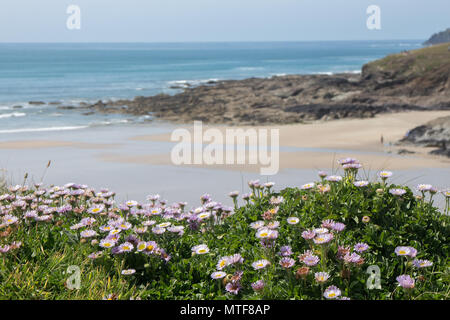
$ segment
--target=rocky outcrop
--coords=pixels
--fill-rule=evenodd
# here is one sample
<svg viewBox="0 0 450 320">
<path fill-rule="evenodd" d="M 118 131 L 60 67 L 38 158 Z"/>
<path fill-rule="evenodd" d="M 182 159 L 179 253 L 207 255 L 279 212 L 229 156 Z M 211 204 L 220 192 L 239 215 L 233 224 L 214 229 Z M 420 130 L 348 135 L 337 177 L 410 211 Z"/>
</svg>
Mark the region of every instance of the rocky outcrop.
<svg viewBox="0 0 450 320">
<path fill-rule="evenodd" d="M 415 128 L 409 131 L 406 135 L 400 142 L 400 144 L 412 144 L 417 146 L 432 147 L 438 148 L 430 153 L 434 154 L 444 155 L 450 157 L 450 116 L 446 117 L 442 117 L 431 121 L 425 124 Z"/>
<path fill-rule="evenodd" d="M 425 45 L 433 45 L 443 43 L 450 42 L 450 28 L 447 29 L 447 30 L 437 33 L 433 34 L 424 44 Z"/>
<path fill-rule="evenodd" d="M 379 113 L 413 110 L 450 109 L 450 53 L 445 45 L 440 45 L 389 56 L 365 65 L 360 74 L 312 75 L 291 75 L 268 78 L 253 78 L 242 80 L 219 81 L 196 86 L 187 87 L 180 93 L 173 95 L 161 94 L 149 97 L 137 97 L 133 100 L 99 101 L 94 104 L 86 104 L 80 107 L 88 110 L 83 112 L 124 113 L 136 115 L 151 115 L 150 118 L 183 123 L 201 120 L 207 123 L 216 123 L 233 125 L 278 124 L 298 123 L 316 120 L 329 120 L 353 117 L 359 118 L 372 117 Z"/>
</svg>

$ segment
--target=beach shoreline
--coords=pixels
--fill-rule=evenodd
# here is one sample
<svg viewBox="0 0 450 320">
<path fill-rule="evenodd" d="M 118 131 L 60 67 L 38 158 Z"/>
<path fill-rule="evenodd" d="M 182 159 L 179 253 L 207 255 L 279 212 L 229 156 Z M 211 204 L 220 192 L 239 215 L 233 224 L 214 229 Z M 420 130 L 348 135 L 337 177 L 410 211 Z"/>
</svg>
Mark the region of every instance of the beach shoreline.
<svg viewBox="0 0 450 320">
<path fill-rule="evenodd" d="M 22 184 L 24 175 L 28 172 L 29 182 L 39 182 L 45 171 L 48 160 L 53 162 L 44 177 L 44 184 L 64 185 L 69 182 L 85 183 L 95 188 L 107 187 L 117 192 L 119 199 L 144 199 L 149 194 L 157 193 L 171 200 L 182 199 L 190 203 L 197 202 L 199 197 L 206 192 L 223 202 L 231 204 L 227 193 L 234 190 L 244 191 L 247 181 L 257 179 L 276 182 L 278 191 L 283 187 L 294 186 L 317 180 L 317 170 L 325 170 L 330 174 L 339 173 L 337 161 L 340 157 L 356 157 L 365 165 L 361 171 L 361 178 L 375 180 L 378 170 L 385 169 L 395 171 L 394 181 L 414 187 L 419 183 L 432 183 L 439 188 L 446 188 L 445 183 L 450 180 L 450 161 L 444 157 L 428 155 L 427 148 L 407 147 L 417 153 L 404 155 L 396 154 L 403 147 L 393 145 L 413 126 L 429 119 L 450 114 L 450 110 L 385 114 L 368 119 L 348 119 L 315 123 L 264 127 L 280 130 L 280 170 L 275 176 L 263 176 L 259 174 L 260 166 L 174 165 L 170 160 L 170 152 L 177 142 L 170 142 L 170 136 L 173 130 L 181 128 L 189 129 L 194 124 L 182 125 L 158 123 L 97 127 L 71 131 L 29 133 L 0 136 L 0 168 L 6 169 L 8 181 Z M 384 134 L 385 146 L 380 143 L 380 134 Z M 224 131 L 228 126 L 222 125 L 213 127 Z"/>
</svg>

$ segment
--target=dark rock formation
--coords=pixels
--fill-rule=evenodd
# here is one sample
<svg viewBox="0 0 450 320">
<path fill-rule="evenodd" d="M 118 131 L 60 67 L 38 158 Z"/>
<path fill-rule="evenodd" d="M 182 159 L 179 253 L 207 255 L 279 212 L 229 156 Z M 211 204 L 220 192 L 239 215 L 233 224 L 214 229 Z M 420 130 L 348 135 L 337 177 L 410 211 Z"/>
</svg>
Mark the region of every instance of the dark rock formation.
<svg viewBox="0 0 450 320">
<path fill-rule="evenodd" d="M 423 125 L 417 127 L 409 131 L 406 135 L 400 142 L 400 144 L 412 144 L 420 146 L 431 147 L 438 148 L 430 153 L 435 154 L 450 156 L 450 116 L 442 117 L 431 121 Z"/>
<path fill-rule="evenodd" d="M 450 28 L 449 28 L 444 31 L 437 33 L 433 34 L 424 44 L 425 45 L 433 45 L 443 43 L 450 42 Z"/>
<path fill-rule="evenodd" d="M 372 117 L 379 113 L 413 110 L 450 109 L 450 54 L 445 44 L 388 56 L 383 59 L 375 61 L 364 66 L 361 75 L 350 74 L 322 75 L 291 75 L 268 78 L 251 78 L 243 80 L 229 80 L 185 88 L 183 92 L 174 95 L 160 94 L 149 97 L 139 96 L 132 100 L 102 101 L 88 105 L 80 105 L 79 108 L 88 110 L 83 112 L 122 113 L 137 115 L 150 115 L 154 118 L 183 123 L 201 120 L 207 123 L 216 123 L 232 125 L 280 124 L 295 123 L 316 120 L 330 120 L 344 118 L 363 118 Z"/>
</svg>

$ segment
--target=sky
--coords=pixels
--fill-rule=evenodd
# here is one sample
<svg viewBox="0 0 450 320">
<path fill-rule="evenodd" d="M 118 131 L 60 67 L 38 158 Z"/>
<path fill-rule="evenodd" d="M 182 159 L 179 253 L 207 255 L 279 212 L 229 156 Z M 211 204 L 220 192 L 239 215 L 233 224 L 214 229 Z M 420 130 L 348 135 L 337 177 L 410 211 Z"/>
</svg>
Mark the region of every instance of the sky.
<svg viewBox="0 0 450 320">
<path fill-rule="evenodd" d="M 349 40 L 428 39 L 432 34 L 450 27 L 450 0 L 444 0 L 195 0 L 0 0 L 0 42 L 212 42 L 251 41 L 304 41 Z M 366 11 L 370 5 L 377 5 L 380 9 L 381 30 L 369 30 L 365 24 L 369 16 Z M 80 9 L 80 29 L 67 29 L 67 21 L 70 15 L 66 11 L 70 5 L 77 5 Z"/>
</svg>

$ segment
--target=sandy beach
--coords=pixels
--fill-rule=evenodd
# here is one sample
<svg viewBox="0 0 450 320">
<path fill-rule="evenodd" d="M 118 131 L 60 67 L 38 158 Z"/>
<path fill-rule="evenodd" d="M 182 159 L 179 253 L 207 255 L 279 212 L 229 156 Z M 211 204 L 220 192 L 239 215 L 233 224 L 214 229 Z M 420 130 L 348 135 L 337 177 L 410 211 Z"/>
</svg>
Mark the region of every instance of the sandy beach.
<svg viewBox="0 0 450 320">
<path fill-rule="evenodd" d="M 317 179 L 317 170 L 326 170 L 330 173 L 338 171 L 336 159 L 351 156 L 360 159 L 365 166 L 361 174 L 362 178 L 375 179 L 376 172 L 381 169 L 395 170 L 393 181 L 407 184 L 413 187 L 419 183 L 430 183 L 445 189 L 450 178 L 450 162 L 447 158 L 428 155 L 425 148 L 406 148 L 417 153 L 400 156 L 397 151 L 403 147 L 393 146 L 408 130 L 429 120 L 450 114 L 450 110 L 425 112 L 411 112 L 379 115 L 369 119 L 354 119 L 281 126 L 261 127 L 280 130 L 280 170 L 275 176 L 260 176 L 258 165 L 173 165 L 169 155 L 176 143 L 169 140 L 173 130 L 179 128 L 190 129 L 192 125 L 175 125 L 164 123 L 106 126 L 73 131 L 5 134 L 0 137 L 0 167 L 8 180 L 14 183 L 22 183 L 24 174 L 28 173 L 30 181 L 38 182 L 44 177 L 45 184 L 64 184 L 70 182 L 84 183 L 96 188 L 108 187 L 118 193 L 118 200 L 132 199 L 143 200 L 148 194 L 159 193 L 170 201 L 184 200 L 195 205 L 202 194 L 209 193 L 217 200 L 230 203 L 227 193 L 234 190 L 247 192 L 247 180 L 276 181 L 276 190 L 288 186 L 297 186 Z M 45 167 L 50 159 L 52 166 L 45 172 Z M 384 145 L 380 143 L 380 135 L 384 135 Z M 222 131 L 226 126 L 214 126 Z"/>
<path fill-rule="evenodd" d="M 279 126 L 239 127 L 243 129 L 280 129 L 280 147 L 291 148 L 291 152 L 280 152 L 280 169 L 294 168 L 303 169 L 312 169 L 333 167 L 336 159 L 343 157 L 356 156 L 369 167 L 375 170 L 388 169 L 394 170 L 432 167 L 437 168 L 449 168 L 450 160 L 442 157 L 428 155 L 429 148 L 411 147 L 405 148 L 415 153 L 408 156 L 399 156 L 398 151 L 406 147 L 392 145 L 402 138 L 408 130 L 423 123 L 436 118 L 450 115 L 450 111 L 431 111 L 427 112 L 409 112 L 393 114 L 384 114 L 368 119 L 347 119 L 335 121 Z M 114 161 L 166 165 L 171 163 L 170 154 L 162 154 L 147 156 L 114 155 L 105 153 L 100 156 L 105 161 Z M 171 142 L 170 134 L 137 136 L 130 139 L 134 141 L 148 141 Z M 217 165 L 213 167 L 227 170 L 252 171 L 258 170 L 258 165 Z M 227 127 L 213 126 L 224 133 Z M 192 132 L 192 127 L 186 126 L 184 127 Z M 379 142 L 383 135 L 384 143 Z M 205 126 L 205 130 L 212 127 Z"/>
</svg>

